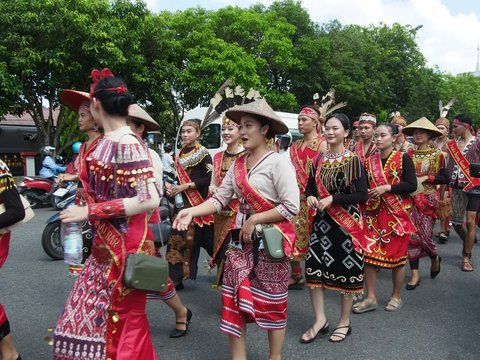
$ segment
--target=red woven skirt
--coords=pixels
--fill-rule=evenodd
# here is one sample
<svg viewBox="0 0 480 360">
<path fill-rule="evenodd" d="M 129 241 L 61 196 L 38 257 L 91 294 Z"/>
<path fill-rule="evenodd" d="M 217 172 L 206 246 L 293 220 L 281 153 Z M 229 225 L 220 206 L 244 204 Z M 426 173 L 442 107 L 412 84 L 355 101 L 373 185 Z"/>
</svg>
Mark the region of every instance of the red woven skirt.
<svg viewBox="0 0 480 360">
<path fill-rule="evenodd" d="M 374 212 L 366 212 L 364 231 L 370 237 L 376 240 L 376 244 L 372 248 L 372 253 L 365 253 L 364 258 L 365 263 L 385 268 L 395 268 L 406 264 L 410 234 L 399 236 L 392 227 L 397 221 L 385 207 L 381 206 Z"/>
<path fill-rule="evenodd" d="M 288 282 L 290 274 L 290 265 L 287 257 L 279 260 L 273 260 L 267 257 L 263 250 L 259 251 L 257 263 L 255 265 L 252 244 L 244 245 L 244 250 L 230 248 L 227 255 L 222 287 L 222 315 L 220 327 L 221 331 L 240 338 L 243 330 L 244 323 L 255 323 L 261 328 L 267 330 L 278 330 L 286 327 L 287 317 Z"/>
</svg>

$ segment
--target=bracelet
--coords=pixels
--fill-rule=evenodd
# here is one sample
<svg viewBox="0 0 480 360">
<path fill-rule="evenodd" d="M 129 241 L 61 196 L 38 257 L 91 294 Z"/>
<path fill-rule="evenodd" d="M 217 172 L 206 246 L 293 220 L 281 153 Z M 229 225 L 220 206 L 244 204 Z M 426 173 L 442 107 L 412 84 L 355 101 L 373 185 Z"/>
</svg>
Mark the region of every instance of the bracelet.
<svg viewBox="0 0 480 360">
<path fill-rule="evenodd" d="M 121 217 L 126 217 L 126 213 L 124 205 L 123 199 L 115 199 L 117 200 L 106 201 L 108 202 L 90 204 L 88 207 L 88 219 L 93 220 L 107 219 Z"/>
</svg>

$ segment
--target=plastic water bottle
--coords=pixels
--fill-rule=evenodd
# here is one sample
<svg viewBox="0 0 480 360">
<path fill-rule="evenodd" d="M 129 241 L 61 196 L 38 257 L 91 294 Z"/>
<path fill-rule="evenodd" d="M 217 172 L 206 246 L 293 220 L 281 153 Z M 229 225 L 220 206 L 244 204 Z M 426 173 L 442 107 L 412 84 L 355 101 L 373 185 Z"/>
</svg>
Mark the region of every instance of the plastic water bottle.
<svg viewBox="0 0 480 360">
<path fill-rule="evenodd" d="M 64 254 L 64 263 L 71 265 L 81 265 L 82 260 L 83 256 L 83 240 L 81 226 L 79 223 L 70 223 L 62 224 L 63 230 Z"/>
<path fill-rule="evenodd" d="M 177 193 L 175 196 L 175 204 L 176 208 L 180 209 L 184 207 L 184 203 L 182 194 L 181 193 Z M 178 185 L 178 182 L 176 181 L 174 181 L 174 185 Z"/>
</svg>

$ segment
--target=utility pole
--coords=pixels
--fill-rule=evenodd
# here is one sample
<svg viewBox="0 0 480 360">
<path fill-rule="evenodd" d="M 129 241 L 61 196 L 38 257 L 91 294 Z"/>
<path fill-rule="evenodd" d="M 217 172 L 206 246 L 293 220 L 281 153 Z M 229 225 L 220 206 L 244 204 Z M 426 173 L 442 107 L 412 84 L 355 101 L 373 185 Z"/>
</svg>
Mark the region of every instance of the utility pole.
<svg viewBox="0 0 480 360">
<path fill-rule="evenodd" d="M 476 74 L 480 74 L 480 45 L 477 45 L 477 56 L 476 71 L 475 69 Z"/>
</svg>

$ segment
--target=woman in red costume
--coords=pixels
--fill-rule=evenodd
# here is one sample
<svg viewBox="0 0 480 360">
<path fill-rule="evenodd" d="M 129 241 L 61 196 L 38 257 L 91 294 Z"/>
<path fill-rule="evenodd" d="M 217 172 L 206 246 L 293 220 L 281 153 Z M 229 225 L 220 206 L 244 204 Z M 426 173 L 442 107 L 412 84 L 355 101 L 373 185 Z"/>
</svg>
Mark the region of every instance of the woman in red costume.
<svg viewBox="0 0 480 360">
<path fill-rule="evenodd" d="M 87 171 L 80 172 L 81 167 L 85 166 L 85 162 L 87 158 L 95 149 L 103 135 L 97 123 L 93 118 L 90 111 L 90 107 L 91 97 L 89 93 L 67 89 L 59 93 L 60 102 L 66 106 L 71 110 L 78 113 L 78 120 L 79 130 L 83 131 L 87 134 L 88 140 L 81 145 L 78 155 L 73 164 L 73 171 L 69 172 L 68 170 L 63 174 L 59 175 L 57 181 L 61 186 L 66 182 L 74 181 L 78 182 L 75 204 L 85 204 L 84 193 L 84 184 L 88 184 Z M 90 254 L 92 245 L 90 240 L 84 237 L 84 251 L 83 262 Z M 73 275 L 77 275 L 83 267 L 83 265 L 70 265 L 69 270 Z M 80 174 L 83 173 L 84 178 L 80 181 Z"/>
<path fill-rule="evenodd" d="M 71 181 L 79 181 L 80 171 L 80 167 L 84 164 L 86 159 L 95 149 L 102 136 L 98 125 L 91 115 L 90 108 L 91 97 L 89 93 L 69 89 L 65 89 L 59 93 L 60 102 L 66 106 L 71 110 L 78 113 L 78 120 L 79 130 L 84 131 L 87 135 L 88 138 L 86 142 L 82 143 L 79 153 L 74 163 L 75 172 L 60 174 L 57 181 L 61 184 Z M 79 190 L 77 190 L 77 205 L 83 198 L 83 183 L 87 182 L 86 171 L 83 172 L 85 178 L 79 184 Z"/>
<path fill-rule="evenodd" d="M 0 159 L 0 204 L 4 205 L 6 210 L 0 214 L 0 267 L 2 267 L 7 258 L 9 250 L 9 245 L 11 234 L 8 227 L 25 218 L 25 211 L 23 206 L 13 178 L 7 165 Z M 0 303 L 0 359 L 13 359 L 22 360 L 16 349 L 10 331 L 10 324 L 3 307 Z"/>
<path fill-rule="evenodd" d="M 166 193 L 170 196 L 182 194 L 185 206 L 195 206 L 203 202 L 207 198 L 211 177 L 212 160 L 207 149 L 198 142 L 201 132 L 199 119 L 192 119 L 184 122 L 181 131 L 183 145 L 175 163 L 179 181 L 179 185 L 166 184 Z M 209 256 L 213 256 L 213 216 L 197 217 L 186 232 L 173 231 L 169 239 L 166 259 L 169 263 L 169 274 L 177 290 L 183 289 L 183 279 L 196 279 L 198 270 L 198 263 L 201 247 L 206 250 Z"/>
<path fill-rule="evenodd" d="M 222 138 L 225 144 L 227 144 L 227 149 L 215 154 L 213 161 L 213 169 L 211 183 L 209 190 L 212 195 L 216 192 L 218 188 L 221 184 L 228 170 L 235 160 L 244 153 L 244 149 L 241 144 L 239 126 L 224 115 L 222 127 Z M 239 209 L 239 200 L 235 198 L 230 201 L 225 209 L 215 215 L 214 226 L 214 250 L 211 265 L 217 265 L 217 271 L 216 286 L 220 286 L 222 282 L 223 272 L 225 261 L 225 254 L 228 247 L 229 239 L 229 231 L 232 224 Z"/>
<path fill-rule="evenodd" d="M 92 99 L 90 110 L 94 118 L 98 120 L 105 131 L 105 135 L 80 169 L 80 179 L 84 184 L 86 206 L 72 206 L 62 212 L 60 218 L 65 223 L 87 220 L 91 222 L 94 234 L 92 252 L 74 285 L 54 332 L 54 359 L 140 359 L 153 360 L 157 359 L 151 340 L 149 326 L 145 312 L 146 292 L 123 287 L 122 276 L 126 254 L 140 252 L 154 255 L 154 243 L 145 239 L 147 227 L 147 212 L 157 207 L 160 200 L 147 150 L 141 140 L 135 136 L 126 123 L 128 107 L 134 101 L 122 80 L 114 76 L 109 69 L 92 71 L 93 82 L 90 93 Z"/>
<path fill-rule="evenodd" d="M 238 158 L 230 168 L 214 196 L 199 206 L 182 210 L 178 215 L 173 226 L 183 231 L 187 229 L 193 218 L 219 212 L 227 205 L 235 194 L 239 200 L 240 205 L 231 234 L 232 238 L 228 249 L 222 286 L 222 316 L 220 329 L 228 335 L 233 360 L 246 360 L 246 323 L 254 322 L 263 329 L 268 331 L 270 349 L 269 360 L 280 360 L 285 333 L 287 313 L 288 283 L 290 269 L 289 258 L 294 248 L 295 235 L 291 221 L 299 209 L 299 193 L 293 168 L 287 159 L 269 149 L 266 140 L 288 132 L 288 128 L 264 100 L 260 99 L 244 105 L 237 106 L 227 111 L 226 116 L 240 125 L 241 138 L 247 154 Z M 279 259 L 269 259 L 263 249 L 263 240 L 254 235 L 257 225 L 273 223 L 283 236 L 284 257 Z"/>
<path fill-rule="evenodd" d="M 431 268 L 430 275 L 432 279 L 436 277 L 440 271 L 440 265 L 441 259 L 438 255 L 436 246 L 432 239 L 434 225 L 436 220 L 435 207 L 439 198 L 436 185 L 444 184 L 448 184 L 449 179 L 446 167 L 446 162 L 443 153 L 435 148 L 432 142 L 432 139 L 441 135 L 441 133 L 427 118 L 422 118 L 405 127 L 402 132 L 409 136 L 413 135 L 414 142 L 416 147 L 412 157 L 414 163 L 417 180 L 420 189 L 413 196 L 413 205 L 411 215 L 417 230 L 416 232 L 411 235 L 408 253 L 411 272 L 411 277 L 406 286 L 406 290 L 413 290 L 420 284 L 419 263 L 420 257 L 427 255 L 431 258 Z"/>
<path fill-rule="evenodd" d="M 415 190 L 417 186 L 414 166 L 411 157 L 405 153 L 393 150 L 393 144 L 395 137 L 399 135 L 398 126 L 387 123 L 378 127 L 375 132 L 375 143 L 380 152 L 372 155 L 367 159 L 365 164 L 369 183 L 369 199 L 366 204 L 364 230 L 366 235 L 376 241 L 371 253 L 365 253 L 365 282 L 367 293 L 367 298 L 353 305 L 353 312 L 360 313 L 375 310 L 378 306 L 376 292 L 376 281 L 378 268 L 392 269 L 393 291 L 385 310 L 393 312 L 399 310 L 402 306 L 401 293 L 405 272 L 404 266 L 406 262 L 410 235 L 416 230 L 409 213 L 411 206 L 409 194 Z"/>
</svg>

